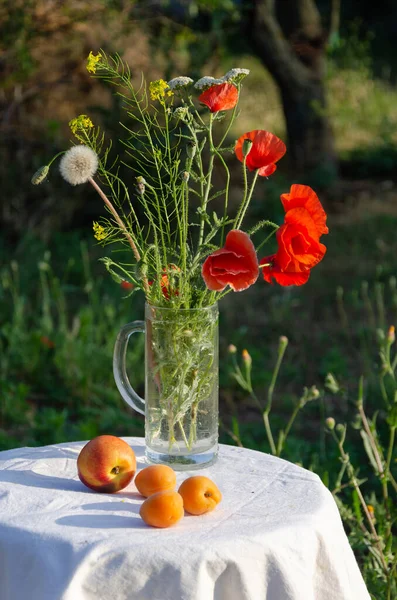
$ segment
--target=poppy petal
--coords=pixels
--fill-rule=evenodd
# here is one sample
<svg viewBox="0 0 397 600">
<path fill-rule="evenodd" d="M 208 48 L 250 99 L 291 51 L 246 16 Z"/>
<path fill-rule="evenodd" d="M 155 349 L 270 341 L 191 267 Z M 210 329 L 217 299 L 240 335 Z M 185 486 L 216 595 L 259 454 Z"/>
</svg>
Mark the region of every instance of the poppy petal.
<svg viewBox="0 0 397 600">
<path fill-rule="evenodd" d="M 284 286 L 297 285 L 297 286 L 305 284 L 308 280 L 310 276 L 310 269 L 299 272 L 286 272 L 281 270 L 276 261 L 276 255 L 272 255 L 262 259 L 259 264 L 268 266 L 262 267 L 263 277 L 265 281 L 271 284 L 275 281 L 280 285 Z"/>
<path fill-rule="evenodd" d="M 238 101 L 238 90 L 233 84 L 227 83 L 222 83 L 210 87 L 201 94 L 198 99 L 201 103 L 206 105 L 212 113 L 231 109 L 235 107 Z"/>
<path fill-rule="evenodd" d="M 257 280 L 259 273 L 258 261 L 255 248 L 248 234 L 239 230 L 232 230 L 227 234 L 224 247 L 211 254 L 205 261 L 202 268 L 202 275 L 206 284 L 208 289 L 216 291 L 222 291 L 228 284 L 235 291 L 241 291 L 246 289 Z"/>
<path fill-rule="evenodd" d="M 286 213 L 291 210 L 300 207 L 304 207 L 309 213 L 314 222 L 317 229 L 318 237 L 329 232 L 326 222 L 327 216 L 316 193 L 309 186 L 298 184 L 293 184 L 290 189 L 290 193 L 282 194 L 280 198 Z"/>
<path fill-rule="evenodd" d="M 251 140 L 253 143 L 250 151 L 246 158 L 246 164 L 249 170 L 253 171 L 274 165 L 286 152 L 286 146 L 276 135 L 264 130 L 254 130 L 244 134 L 237 140 L 235 148 L 236 157 L 242 162 L 244 162 L 243 145 L 245 140 Z M 275 171 L 275 166 L 273 166 L 271 171 L 259 173 L 260 175 L 269 176 Z"/>
<path fill-rule="evenodd" d="M 213 255 L 209 255 L 202 265 L 202 276 L 207 288 L 212 291 L 223 291 L 227 284 L 225 283 L 221 283 L 214 275 L 213 277 L 212 271 Z"/>
<path fill-rule="evenodd" d="M 261 176 L 269 177 L 271 175 L 276 171 L 277 167 L 277 165 L 273 163 L 274 164 L 267 165 L 269 166 L 261 167 L 258 171 L 258 175 Z"/>
</svg>

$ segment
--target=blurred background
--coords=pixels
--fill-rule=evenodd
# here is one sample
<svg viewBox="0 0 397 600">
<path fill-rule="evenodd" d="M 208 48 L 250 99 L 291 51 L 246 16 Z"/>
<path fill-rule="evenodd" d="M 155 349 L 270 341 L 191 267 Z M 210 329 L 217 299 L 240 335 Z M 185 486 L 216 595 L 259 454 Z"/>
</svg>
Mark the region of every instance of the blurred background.
<svg viewBox="0 0 397 600">
<path fill-rule="evenodd" d="M 112 372 L 112 349 L 120 325 L 143 316 L 144 297 L 125 298 L 126 292 L 113 282 L 98 259 L 105 254 L 92 237 L 92 224 L 103 212 L 99 198 L 87 186 L 69 187 L 54 167 L 42 186 L 31 186 L 33 172 L 71 144 L 68 121 L 84 112 L 115 141 L 120 130 L 121 104 L 105 83 L 90 77 L 85 68 L 88 51 L 118 52 L 130 65 L 135 82 L 178 76 L 221 76 L 233 66 L 252 70 L 242 86 L 241 115 L 230 135 L 230 144 L 246 130 L 268 129 L 286 141 L 288 150 L 275 175 L 257 185 L 249 216 L 252 224 L 265 217 L 281 222 L 283 218 L 279 197 L 296 181 L 315 188 L 329 215 L 330 234 L 324 240 L 329 251 L 303 287 L 283 288 L 259 282 L 243 294 L 230 294 L 222 301 L 220 330 L 221 382 L 221 441 L 269 451 L 261 415 L 248 392 L 236 383 L 229 343 L 238 347 L 234 359 L 240 361 L 243 348 L 252 356 L 252 382 L 257 397 L 265 402 L 276 361 L 280 336 L 287 336 L 289 342 L 273 396 L 273 427 L 282 427 L 292 406 L 299 401 L 305 386 L 317 385 L 321 396 L 306 406 L 288 440 L 288 457 L 312 469 L 335 457 L 321 425 L 327 415 L 348 422 L 360 375 L 365 375 L 368 405 L 375 411 L 382 401 L 378 387 L 378 341 L 397 320 L 397 199 L 396 176 L 397 146 L 397 4 L 392 0 L 324 0 L 141 0 L 0 0 L 0 449 L 88 439 L 100 434 L 143 435 L 143 419 L 124 405 L 115 387 Z M 128 351 L 132 383 L 143 393 L 143 342 L 137 335 Z M 229 163 L 233 178 L 233 200 L 238 203 L 242 188 L 241 166 L 231 153 Z M 329 385 L 329 373 L 337 379 L 337 389 Z"/>
</svg>

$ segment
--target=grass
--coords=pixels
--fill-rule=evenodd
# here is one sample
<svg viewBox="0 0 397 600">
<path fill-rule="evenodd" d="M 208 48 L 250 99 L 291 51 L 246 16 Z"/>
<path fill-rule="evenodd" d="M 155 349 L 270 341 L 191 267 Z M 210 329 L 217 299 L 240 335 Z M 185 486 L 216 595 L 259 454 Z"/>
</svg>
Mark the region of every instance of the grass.
<svg viewBox="0 0 397 600">
<path fill-rule="evenodd" d="M 125 293 L 111 280 L 98 260 L 102 251 L 93 241 L 81 242 L 77 233 L 57 235 L 50 250 L 36 239 L 24 240 L 12 259 L 2 264 L 0 301 L 1 343 L 0 373 L 3 388 L 0 425 L 0 443 L 2 448 L 28 444 L 50 443 L 62 439 L 87 438 L 111 428 L 126 435 L 134 431 L 142 434 L 142 419 L 130 411 L 120 398 L 114 384 L 111 364 L 114 341 L 120 326 L 143 315 L 143 297 L 124 299 Z M 299 288 L 284 288 L 268 285 L 261 281 L 244 293 L 226 296 L 221 305 L 220 343 L 222 405 L 227 417 L 228 398 L 242 399 L 238 412 L 247 445 L 267 450 L 260 424 L 229 376 L 227 345 L 232 342 L 241 349 L 247 347 L 259 369 L 256 384 L 261 395 L 269 384 L 279 336 L 286 335 L 290 341 L 275 401 L 276 412 L 282 421 L 284 407 L 300 394 L 304 385 L 322 385 L 329 370 L 344 380 L 345 387 L 354 387 L 360 374 L 370 377 L 376 357 L 374 338 L 378 327 L 388 327 L 397 321 L 397 296 L 395 274 L 397 247 L 395 235 L 397 214 L 365 215 L 358 205 L 351 221 L 331 215 L 326 258 L 313 272 L 308 284 Z M 324 412 L 335 410 L 342 415 L 348 411 L 348 405 L 334 406 L 334 400 L 328 394 L 322 404 L 311 407 L 312 417 L 301 430 L 298 424 L 297 437 L 312 439 L 317 454 L 322 443 L 316 427 Z M 134 385 L 142 388 L 143 374 L 141 366 L 143 341 L 136 335 L 129 356 Z M 300 451 L 296 440 L 297 451 L 292 453 L 299 461 Z"/>
<path fill-rule="evenodd" d="M 76 235 L 60 238 L 53 257 L 34 240 L 26 243 L 21 254 L 26 260 L 13 260 L 1 268 L 0 312 L 2 324 L 0 332 L 0 383 L 2 391 L 0 409 L 0 449 L 16 446 L 56 443 L 65 440 L 89 439 L 101 433 L 111 432 L 117 435 L 143 435 L 143 420 L 127 409 L 114 386 L 112 368 L 113 346 L 118 329 L 133 318 L 137 312 L 133 302 L 123 300 L 122 290 L 105 282 L 91 267 L 92 260 L 84 243 L 76 243 Z M 142 387 L 143 377 L 142 363 L 143 341 L 138 338 L 128 356 L 132 377 L 138 389 Z M 61 268 L 65 243 L 78 249 Z"/>
</svg>

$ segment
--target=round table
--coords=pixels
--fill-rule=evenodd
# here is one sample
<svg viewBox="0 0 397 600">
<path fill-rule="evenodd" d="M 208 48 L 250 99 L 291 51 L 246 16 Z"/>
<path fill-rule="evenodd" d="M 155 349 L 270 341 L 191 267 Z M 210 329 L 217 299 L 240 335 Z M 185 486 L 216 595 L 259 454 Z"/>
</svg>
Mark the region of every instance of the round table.
<svg viewBox="0 0 397 600">
<path fill-rule="evenodd" d="M 149 528 L 138 516 L 142 500 L 133 483 L 117 494 L 100 494 L 87 489 L 77 477 L 76 459 L 85 442 L 74 442 L 36 448 L 21 448 L 0 453 L 0 600 L 337 600 L 369 600 L 369 596 L 343 528 L 338 510 L 332 496 L 316 475 L 293 464 L 266 454 L 221 444 L 218 463 L 200 471 L 177 473 L 178 484 L 192 474 L 203 474 L 214 480 L 223 494 L 223 500 L 213 512 L 198 517 L 186 515 L 179 523 L 168 529 Z M 135 450 L 139 470 L 144 467 L 144 439 L 124 438 Z"/>
</svg>

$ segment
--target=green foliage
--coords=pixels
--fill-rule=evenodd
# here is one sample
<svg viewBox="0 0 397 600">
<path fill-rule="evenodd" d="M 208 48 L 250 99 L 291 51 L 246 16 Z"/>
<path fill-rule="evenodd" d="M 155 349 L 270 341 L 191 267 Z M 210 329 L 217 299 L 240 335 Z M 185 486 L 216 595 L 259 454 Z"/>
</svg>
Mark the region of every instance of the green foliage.
<svg viewBox="0 0 397 600">
<path fill-rule="evenodd" d="M 275 389 L 288 341 L 284 336 L 280 338 L 275 364 L 265 395 L 265 402 L 261 401 L 252 384 L 252 359 L 245 349 L 242 353 L 242 365 L 237 361 L 237 349 L 233 344 L 228 348 L 232 358 L 231 376 L 248 396 L 262 417 L 263 423 L 262 435 L 257 426 L 248 428 L 239 423 L 235 404 L 233 407 L 233 415 L 223 428 L 238 445 L 270 450 L 276 457 L 281 455 L 293 462 L 298 462 L 318 473 L 323 481 L 331 490 L 335 498 L 369 590 L 373 598 L 391 600 L 397 595 L 397 545 L 396 540 L 397 510 L 397 484 L 394 465 L 397 459 L 396 431 L 397 427 L 397 353 L 395 349 L 395 326 L 385 329 L 386 299 L 394 304 L 394 295 L 384 296 L 384 286 L 378 284 L 375 289 L 376 310 L 373 309 L 368 289 L 365 285 L 364 299 L 371 306 L 373 339 L 377 338 L 378 365 L 375 373 L 373 361 L 364 389 L 364 377 L 359 379 L 357 399 L 354 403 L 355 410 L 344 415 L 344 421 L 351 421 L 351 431 L 345 423 L 338 423 L 334 417 L 326 417 L 324 400 L 327 391 L 338 397 L 342 403 L 351 402 L 346 387 L 339 383 L 339 377 L 346 378 L 347 372 L 341 368 L 342 354 L 323 363 L 335 367 L 338 378 L 332 373 L 326 374 L 324 390 L 320 391 L 314 386 L 305 389 L 299 397 L 288 398 L 285 408 L 279 406 L 289 414 L 282 419 L 272 413 Z M 326 442 L 323 431 L 317 441 L 318 451 L 312 445 L 309 454 L 303 450 L 302 438 L 292 436 L 292 429 L 300 412 L 311 401 L 319 407 L 326 432 L 332 437 L 338 451 L 336 455 Z M 370 418 L 367 414 L 364 401 L 365 396 L 373 400 L 367 404 L 377 407 Z M 374 401 L 374 383 L 383 402 Z M 377 319 L 384 325 L 377 328 Z M 308 425 L 304 437 L 308 436 Z"/>
<path fill-rule="evenodd" d="M 55 443 L 66 440 L 86 439 L 102 433 L 112 433 L 121 435 L 142 434 L 143 424 L 141 419 L 128 413 L 113 384 L 112 361 L 113 345 L 120 326 L 133 319 L 130 303 L 122 302 L 121 288 L 114 286 L 111 294 L 99 293 L 99 280 L 92 277 L 87 260 L 87 251 L 84 245 L 69 257 L 69 264 L 61 276 L 54 269 L 48 252 L 41 256 L 36 254 L 36 264 L 28 279 L 25 259 L 21 265 L 15 260 L 0 269 L 0 399 L 0 449 L 17 446 Z M 143 351 L 143 340 L 138 337 L 128 355 L 128 365 L 134 375 L 134 386 L 141 386 L 144 374 L 141 366 Z M 34 260 L 34 245 L 24 251 Z M 86 270 L 73 269 L 72 260 L 77 268 L 80 262 Z"/>
</svg>

